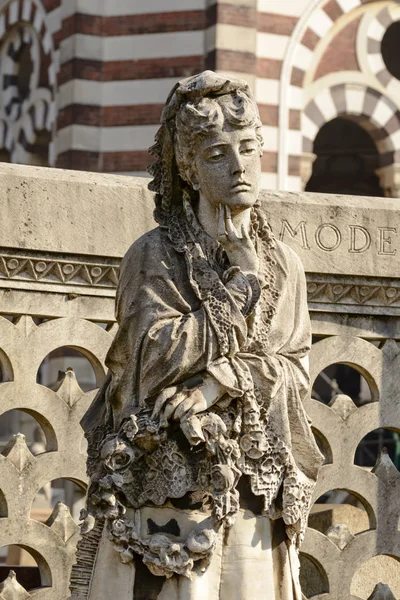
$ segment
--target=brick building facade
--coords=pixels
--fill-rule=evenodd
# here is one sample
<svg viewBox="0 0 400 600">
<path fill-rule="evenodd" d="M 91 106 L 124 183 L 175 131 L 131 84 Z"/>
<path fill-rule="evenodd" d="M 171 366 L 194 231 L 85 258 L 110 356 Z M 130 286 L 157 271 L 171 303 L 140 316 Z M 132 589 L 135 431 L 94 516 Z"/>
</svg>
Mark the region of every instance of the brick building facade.
<svg viewBox="0 0 400 600">
<path fill-rule="evenodd" d="M 395 40 L 399 33 L 400 8 L 395 0 L 165 0 L 113 0 L 1 0 L 0 5 L 1 74 L 0 115 L 0 160 L 108 172 L 143 174 L 149 161 L 147 148 L 151 145 L 166 95 L 176 80 L 207 68 L 234 74 L 249 80 L 259 104 L 265 141 L 262 163 L 264 188 L 302 190 L 311 177 L 315 155 L 315 138 L 326 123 L 339 119 L 343 135 L 354 140 L 359 131 L 361 148 L 357 149 L 370 176 L 378 176 L 382 193 L 397 195 L 397 163 L 400 159 L 400 82 L 396 76 Z M 322 153 L 329 154 L 331 134 L 338 139 L 338 129 L 332 126 L 322 143 Z M 352 120 L 354 129 L 347 132 L 343 119 Z M 361 129 L 368 133 L 363 143 Z M 334 154 L 339 152 L 336 138 Z"/>
</svg>

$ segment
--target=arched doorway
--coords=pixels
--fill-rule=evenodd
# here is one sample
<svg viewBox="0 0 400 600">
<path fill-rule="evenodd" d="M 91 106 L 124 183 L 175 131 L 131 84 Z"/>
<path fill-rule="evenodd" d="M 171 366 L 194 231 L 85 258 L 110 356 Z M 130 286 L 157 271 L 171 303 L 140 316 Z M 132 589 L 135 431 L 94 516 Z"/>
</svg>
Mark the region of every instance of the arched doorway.
<svg viewBox="0 0 400 600">
<path fill-rule="evenodd" d="M 313 151 L 316 156 L 312 170 L 312 174 L 306 186 L 305 191 L 371 196 L 384 196 L 384 192 L 380 185 L 379 178 L 375 172 L 380 166 L 379 161 L 380 157 L 374 141 L 366 130 L 353 120 L 343 117 L 337 117 L 322 126 L 315 139 Z"/>
</svg>

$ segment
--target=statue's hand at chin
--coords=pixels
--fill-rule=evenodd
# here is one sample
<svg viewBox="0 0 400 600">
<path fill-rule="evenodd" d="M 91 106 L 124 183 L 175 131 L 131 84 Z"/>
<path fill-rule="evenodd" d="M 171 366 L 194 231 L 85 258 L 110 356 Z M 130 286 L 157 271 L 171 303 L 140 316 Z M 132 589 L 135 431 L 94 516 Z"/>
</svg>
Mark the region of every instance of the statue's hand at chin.
<svg viewBox="0 0 400 600">
<path fill-rule="evenodd" d="M 257 276 L 259 269 L 259 260 L 256 249 L 244 224 L 241 227 L 241 238 L 233 224 L 231 211 L 228 205 L 220 204 L 218 208 L 218 240 L 224 249 L 232 266 L 239 266 L 242 272 L 246 274 L 251 273 Z"/>
</svg>

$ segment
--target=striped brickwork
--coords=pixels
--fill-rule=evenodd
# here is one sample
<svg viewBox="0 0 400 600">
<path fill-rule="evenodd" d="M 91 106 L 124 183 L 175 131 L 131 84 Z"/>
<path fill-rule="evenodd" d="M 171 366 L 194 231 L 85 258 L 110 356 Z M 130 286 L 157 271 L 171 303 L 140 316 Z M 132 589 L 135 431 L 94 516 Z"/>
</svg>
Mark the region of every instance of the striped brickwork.
<svg viewBox="0 0 400 600">
<path fill-rule="evenodd" d="M 167 0 L 163 3 L 161 12 L 159 2 L 152 0 L 142 3 L 133 3 L 128 0 L 106 3 L 95 0 L 91 2 L 78 2 L 77 11 L 65 17 L 60 41 L 61 59 L 59 75 L 59 103 L 57 149 L 57 165 L 61 167 L 109 172 L 144 173 L 150 160 L 147 149 L 152 143 L 167 94 L 176 80 L 196 73 L 204 69 L 204 33 L 206 26 L 206 14 L 203 0 L 190 0 L 180 3 Z"/>
<path fill-rule="evenodd" d="M 56 83 L 57 55 L 53 35 L 57 27 L 57 20 L 54 16 L 60 2 L 47 0 L 44 4 L 39 0 L 14 0 L 0 6 L 0 80 L 1 84 L 0 103 L 0 151 L 7 153 L 11 161 L 30 164 L 54 164 L 54 131 L 56 111 Z M 21 83 L 20 69 L 22 57 L 26 57 L 28 53 L 31 66 L 30 77 Z M 42 148 L 38 142 L 38 137 L 46 135 L 47 144 Z"/>
<path fill-rule="evenodd" d="M 280 92 L 283 63 L 292 34 L 307 3 L 303 1 L 296 2 L 290 1 L 279 4 L 270 0 L 259 0 L 258 4 L 257 35 L 257 72 L 256 95 L 264 128 L 263 186 L 272 189 L 278 187 L 278 174 L 280 138 L 279 134 L 280 112 Z M 289 144 L 290 150 L 288 157 L 288 177 L 292 179 L 298 177 L 301 148 L 300 115 L 302 106 L 300 95 L 296 91 L 288 114 L 289 124 L 287 134 L 290 138 Z"/>
<path fill-rule="evenodd" d="M 300 172 L 303 153 L 310 153 L 316 132 L 332 115 L 347 114 L 360 120 L 379 143 L 384 163 L 396 156 L 397 147 L 392 139 L 397 130 L 395 108 L 400 102 L 400 83 L 387 71 L 380 53 L 380 45 L 387 26 L 400 18 L 400 8 L 396 1 L 348 0 L 166 0 L 149 0 L 145 2 L 89 0 L 14 0 L 5 3 L 0 15 L 0 39 L 9 26 L 22 20 L 30 22 L 41 44 L 42 67 L 48 79 L 40 84 L 48 87 L 51 95 L 53 120 L 47 119 L 53 139 L 49 151 L 49 162 L 60 167 L 109 172 L 144 174 L 150 158 L 146 150 L 152 143 L 167 94 L 177 80 L 208 68 L 245 78 L 253 88 L 259 105 L 265 143 L 262 161 L 263 187 L 299 190 L 302 185 Z M 375 122 L 372 113 L 356 112 L 348 101 L 361 95 L 377 98 L 377 107 L 390 107 L 389 126 L 380 118 Z M 21 137 L 25 146 L 25 162 L 30 161 L 29 148 L 41 117 L 37 109 L 37 117 L 28 119 L 27 134 Z M 17 62 L 8 61 L 6 74 L 12 80 L 18 68 Z M 14 94 L 10 90 L 1 92 L 3 105 L 9 106 Z M 338 90 L 346 97 L 346 105 L 339 110 L 336 105 Z M 7 133 L 5 124 L 0 132 L 0 142 L 5 147 Z M 8 131 L 8 149 L 14 136 Z M 19 111 L 14 104 L 11 112 Z M 357 75 L 352 81 L 349 73 Z"/>
</svg>

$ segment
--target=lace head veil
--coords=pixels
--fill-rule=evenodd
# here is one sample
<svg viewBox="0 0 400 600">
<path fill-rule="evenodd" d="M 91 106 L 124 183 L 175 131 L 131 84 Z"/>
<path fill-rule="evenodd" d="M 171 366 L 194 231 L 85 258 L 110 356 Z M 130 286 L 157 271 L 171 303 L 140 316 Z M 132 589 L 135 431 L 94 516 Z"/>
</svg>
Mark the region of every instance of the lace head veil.
<svg viewBox="0 0 400 600">
<path fill-rule="evenodd" d="M 182 198 L 184 194 L 193 201 L 197 196 L 190 183 L 187 170 L 195 154 L 195 137 L 207 134 L 221 124 L 221 119 L 227 119 L 232 125 L 240 127 L 254 126 L 261 148 L 262 144 L 261 127 L 257 106 L 247 83 L 243 80 L 221 76 L 211 71 L 204 72 L 178 82 L 170 92 L 161 117 L 161 125 L 155 137 L 155 143 L 148 151 L 157 160 L 147 168 L 153 177 L 148 189 L 155 192 L 155 219 L 162 226 L 167 227 L 172 213 L 180 211 L 182 206 Z"/>
</svg>

